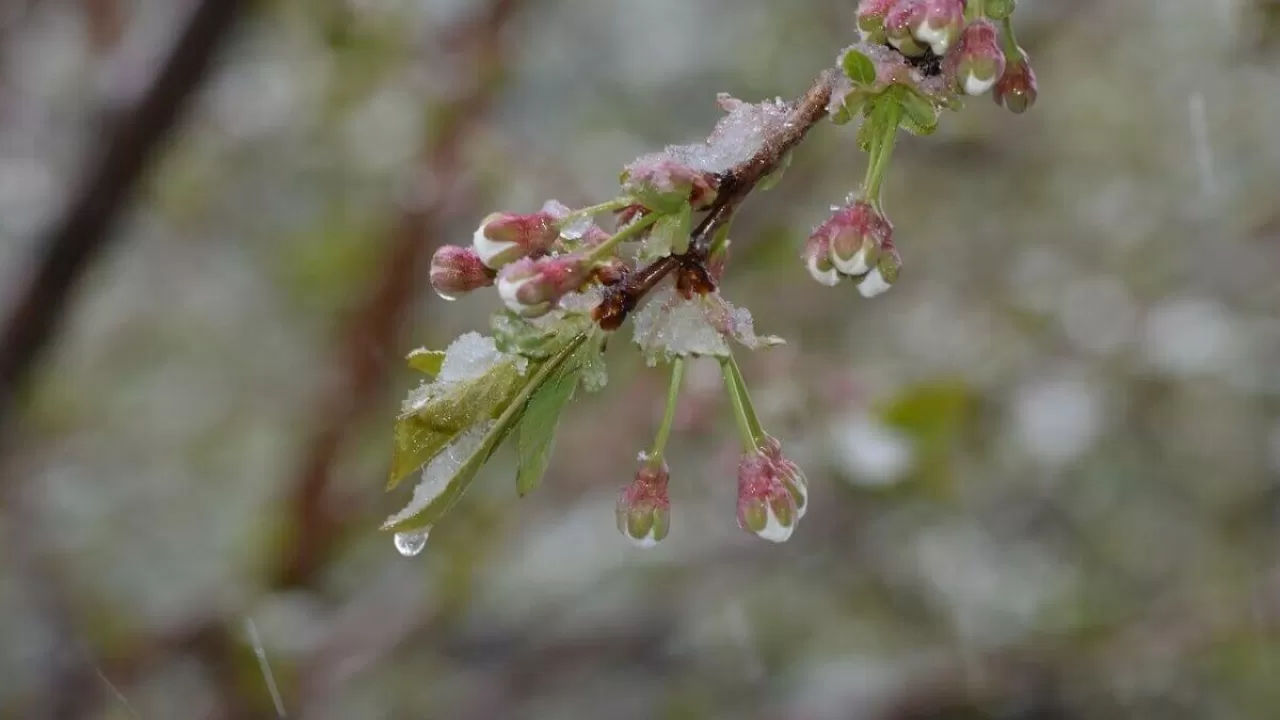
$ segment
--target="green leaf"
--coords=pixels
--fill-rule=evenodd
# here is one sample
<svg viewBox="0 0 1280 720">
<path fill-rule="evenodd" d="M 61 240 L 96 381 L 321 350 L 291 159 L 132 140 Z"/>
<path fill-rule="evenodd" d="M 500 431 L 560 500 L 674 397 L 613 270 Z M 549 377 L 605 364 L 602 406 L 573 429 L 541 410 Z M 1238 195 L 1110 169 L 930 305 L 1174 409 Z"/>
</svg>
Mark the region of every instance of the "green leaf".
<svg viewBox="0 0 1280 720">
<path fill-rule="evenodd" d="M 852 121 L 853 117 L 860 112 L 865 102 L 869 99 L 869 95 L 865 92 L 861 90 L 853 90 L 845 96 L 841 105 L 832 116 L 833 123 L 837 125 L 845 125 Z"/>
<path fill-rule="evenodd" d="M 547 382 L 537 389 L 530 398 L 518 428 L 518 443 L 519 461 L 517 475 L 517 492 L 522 497 L 537 488 L 548 466 L 560 416 L 572 398 L 580 378 L 584 352 L 580 350 L 554 373 Z"/>
<path fill-rule="evenodd" d="M 938 110 L 931 101 L 918 93 L 904 87 L 901 92 L 894 94 L 902 109 L 900 120 L 900 127 L 915 135 L 930 135 L 936 130 L 938 122 Z"/>
<path fill-rule="evenodd" d="M 857 140 L 860 149 L 869 153 L 874 145 L 876 139 L 884 135 L 884 126 L 886 122 L 886 113 L 881 109 L 886 102 L 895 102 L 890 98 L 882 95 L 874 98 L 862 106 L 863 121 L 858 131 Z"/>
<path fill-rule="evenodd" d="M 530 358 L 547 358 L 555 352 L 559 329 L 553 325 L 536 325 L 528 319 L 509 310 L 505 309 L 494 314 L 491 319 L 491 328 L 494 334 L 495 344 L 500 351 Z"/>
<path fill-rule="evenodd" d="M 480 469 L 517 425 L 525 413 L 531 396 L 551 378 L 555 372 L 569 360 L 588 337 L 585 332 L 565 340 L 560 350 L 546 362 L 530 365 L 530 371 L 518 393 L 506 403 L 477 448 L 464 462 L 435 497 L 424 507 L 413 515 L 397 521 L 385 523 L 382 529 L 392 531 L 419 530 L 432 525 L 456 503 L 469 487 Z"/>
<path fill-rule="evenodd" d="M 862 52 L 851 48 L 845 52 L 841 59 L 841 66 L 848 78 L 859 85 L 868 86 L 873 84 L 876 79 L 876 68 L 874 62 Z"/>
<path fill-rule="evenodd" d="M 434 377 L 439 374 L 445 357 L 445 351 L 429 351 L 424 348 L 419 348 L 409 353 L 406 357 L 407 362 L 410 368 Z"/>
<path fill-rule="evenodd" d="M 777 167 L 760 181 L 757 187 L 762 191 L 767 191 L 772 189 L 780 182 L 786 171 L 790 166 L 792 159 L 792 152 L 787 152 L 781 159 Z"/>
<path fill-rule="evenodd" d="M 643 248 L 642 255 L 648 261 L 687 250 L 691 225 L 691 206 L 685 202 L 681 207 L 669 214 L 662 215 L 656 222 L 650 235 Z"/>
<path fill-rule="evenodd" d="M 498 416 L 518 391 L 524 378 L 518 372 L 515 361 L 508 361 L 497 365 L 482 376 L 456 384 L 429 401 L 421 408 L 398 418 L 394 435 L 395 442 L 387 486 L 388 490 L 395 488 L 403 478 L 416 471 L 442 450 L 459 434 L 479 422 Z"/>
</svg>

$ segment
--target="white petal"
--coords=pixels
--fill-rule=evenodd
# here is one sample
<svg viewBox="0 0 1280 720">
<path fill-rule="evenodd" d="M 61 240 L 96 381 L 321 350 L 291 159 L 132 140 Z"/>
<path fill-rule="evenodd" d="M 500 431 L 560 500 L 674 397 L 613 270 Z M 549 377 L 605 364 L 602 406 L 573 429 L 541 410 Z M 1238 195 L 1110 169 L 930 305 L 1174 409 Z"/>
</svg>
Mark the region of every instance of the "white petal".
<svg viewBox="0 0 1280 720">
<path fill-rule="evenodd" d="M 647 534 L 638 538 L 625 534 L 633 546 L 642 549 L 649 549 L 654 547 L 659 543 L 655 537 L 656 527 L 652 527 Z"/>
<path fill-rule="evenodd" d="M 851 257 L 842 259 L 837 254 L 832 253 L 831 258 L 832 262 L 839 271 L 847 275 L 856 276 L 860 276 L 866 274 L 870 268 L 867 262 L 867 249 L 865 245 Z"/>
<path fill-rule="evenodd" d="M 940 56 L 945 54 L 950 47 L 951 41 L 951 36 L 945 27 L 935 29 L 927 22 L 921 24 L 915 33 L 916 39 L 929 45 L 935 54 Z"/>
<path fill-rule="evenodd" d="M 995 84 L 996 80 L 994 76 L 988 79 L 978 78 L 974 73 L 969 73 L 965 79 L 964 86 L 966 94 L 973 96 L 981 95 L 989 90 Z"/>
<path fill-rule="evenodd" d="M 521 287 L 531 281 L 534 277 L 528 277 L 512 281 L 499 276 L 496 284 L 499 295 L 509 309 L 520 314 L 530 306 L 522 304 L 518 298 L 517 294 Z"/>
<path fill-rule="evenodd" d="M 866 298 L 872 298 L 882 294 L 893 286 L 886 281 L 878 268 L 876 268 L 871 271 L 859 282 L 858 287 L 860 294 Z"/>
<path fill-rule="evenodd" d="M 839 274 L 834 266 L 824 271 L 818 267 L 818 257 L 807 259 L 806 266 L 811 276 L 819 283 L 828 286 L 834 286 L 839 282 L 840 278 Z"/>
<path fill-rule="evenodd" d="M 790 526 L 784 525 L 779 521 L 771 507 L 767 507 L 767 519 L 765 527 L 756 534 L 763 539 L 777 543 L 781 543 L 787 541 L 795 529 L 796 522 L 794 520 Z"/>
<path fill-rule="evenodd" d="M 498 269 L 501 264 L 495 264 L 495 258 L 512 248 L 517 247 L 517 243 L 509 241 L 501 242 L 492 240 L 485 235 L 483 224 L 475 232 L 473 236 L 473 246 L 483 263 L 492 269 Z"/>
</svg>

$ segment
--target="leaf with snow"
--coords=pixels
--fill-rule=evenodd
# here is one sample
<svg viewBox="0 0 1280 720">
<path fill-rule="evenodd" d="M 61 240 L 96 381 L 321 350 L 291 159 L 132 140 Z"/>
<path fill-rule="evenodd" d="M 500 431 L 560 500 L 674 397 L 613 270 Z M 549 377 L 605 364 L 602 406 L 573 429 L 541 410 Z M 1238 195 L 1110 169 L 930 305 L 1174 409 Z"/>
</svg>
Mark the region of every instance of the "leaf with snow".
<svg viewBox="0 0 1280 720">
<path fill-rule="evenodd" d="M 718 292 L 686 299 L 677 294 L 674 289 L 667 288 L 655 296 L 633 319 L 634 340 L 644 353 L 650 366 L 678 357 L 691 356 L 728 357 L 731 353 L 727 338 L 731 338 L 750 349 L 758 349 L 783 343 L 780 338 L 769 336 L 757 336 L 754 331 L 754 322 L 748 310 L 736 307 L 721 297 Z"/>
<path fill-rule="evenodd" d="M 430 351 L 423 348 L 419 348 L 407 354 L 406 359 L 410 368 L 434 377 L 440 373 L 446 353 L 442 351 Z"/>
</svg>

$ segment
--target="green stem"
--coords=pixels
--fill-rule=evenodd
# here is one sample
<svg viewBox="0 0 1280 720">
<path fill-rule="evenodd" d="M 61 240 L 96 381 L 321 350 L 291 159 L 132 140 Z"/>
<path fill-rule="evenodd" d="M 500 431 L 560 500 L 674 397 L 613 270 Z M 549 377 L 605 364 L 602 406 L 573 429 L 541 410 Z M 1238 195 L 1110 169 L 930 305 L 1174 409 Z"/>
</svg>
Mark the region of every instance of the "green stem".
<svg viewBox="0 0 1280 720">
<path fill-rule="evenodd" d="M 618 245 L 637 236 L 656 222 L 662 216 L 655 212 L 650 212 L 640 219 L 632 223 L 615 234 L 593 249 L 587 257 L 588 262 L 596 262 L 611 254 Z"/>
<path fill-rule="evenodd" d="M 728 362 L 741 396 L 749 425 L 753 436 L 759 446 L 763 445 L 767 436 L 759 420 L 749 394 L 745 380 L 736 361 L 736 357 L 730 356 Z"/>
<path fill-rule="evenodd" d="M 685 362 L 684 357 L 676 357 L 672 364 L 672 371 L 663 418 L 655 439 L 653 447 L 649 455 L 649 462 L 656 466 L 661 464 L 666 444 L 669 438 L 674 421 L 676 406 L 682 382 Z"/>
<path fill-rule="evenodd" d="M 623 208 L 633 203 L 632 198 L 620 197 L 608 201 L 576 210 L 571 212 L 560 221 L 562 226 L 563 225 L 582 217 L 593 217 L 598 214 L 615 211 Z"/>
<path fill-rule="evenodd" d="M 895 100 L 886 97 L 876 108 L 875 113 L 883 113 L 879 121 L 882 126 L 881 135 L 873 140 L 871 156 L 869 160 L 867 179 L 864 184 L 864 197 L 877 211 L 881 211 L 881 187 L 895 144 L 902 111 L 901 105 Z"/>
<path fill-rule="evenodd" d="M 763 446 L 765 435 L 762 429 L 734 358 L 730 356 L 721 360 L 722 372 L 733 410 L 736 424 L 745 452 L 756 452 Z"/>
<path fill-rule="evenodd" d="M 966 9 L 966 21 L 972 21 L 985 15 L 984 0 L 970 0 Z"/>
<path fill-rule="evenodd" d="M 1001 21 L 1002 29 L 1001 35 L 1004 53 L 1006 57 L 1006 62 L 1012 62 L 1017 58 L 1021 58 L 1020 47 L 1017 43 L 1011 16 L 1005 18 Z"/>
</svg>

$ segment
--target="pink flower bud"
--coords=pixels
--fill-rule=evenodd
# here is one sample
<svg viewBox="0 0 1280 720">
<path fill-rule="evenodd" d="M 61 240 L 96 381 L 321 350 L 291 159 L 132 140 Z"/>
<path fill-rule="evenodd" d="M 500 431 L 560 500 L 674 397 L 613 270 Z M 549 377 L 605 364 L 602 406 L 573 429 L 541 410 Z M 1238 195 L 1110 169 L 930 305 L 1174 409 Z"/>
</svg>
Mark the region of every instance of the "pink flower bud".
<svg viewBox="0 0 1280 720">
<path fill-rule="evenodd" d="M 669 472 L 664 460 L 655 464 L 645 453 L 640 453 L 639 467 L 632 483 L 621 490 L 616 508 L 617 528 L 636 545 L 642 548 L 650 548 L 666 537 L 670 528 L 670 505 L 668 493 Z"/>
<path fill-rule="evenodd" d="M 965 0 L 926 0 L 923 21 L 912 31 L 915 39 L 929 46 L 936 55 L 943 56 L 955 45 L 959 38 L 964 24 Z"/>
<path fill-rule="evenodd" d="M 891 240 L 892 224 L 868 202 L 859 200 L 834 212 L 832 216 L 816 229 L 813 235 L 825 237 L 829 247 L 831 264 L 842 274 L 857 277 L 867 274 L 874 266 L 880 254 L 880 247 Z"/>
<path fill-rule="evenodd" d="M 1004 73 L 996 84 L 993 93 L 993 98 L 996 103 L 1005 107 L 1016 114 L 1020 114 L 1031 108 L 1037 99 L 1038 91 L 1036 76 L 1030 64 L 1028 55 L 1022 48 L 1018 48 L 1018 57 L 1011 58 Z"/>
<path fill-rule="evenodd" d="M 661 211 L 677 208 L 687 201 L 695 210 L 707 208 L 716 196 L 716 180 L 713 175 L 695 170 L 662 153 L 655 153 L 640 157 L 627 166 L 623 175 L 623 190 L 634 197 L 647 208 Z"/>
<path fill-rule="evenodd" d="M 927 11 L 926 0 L 898 0 L 886 15 L 884 23 L 886 37 L 890 45 L 907 57 L 919 57 L 925 54 L 926 45 L 922 44 L 917 40 L 916 33 L 924 22 Z"/>
<path fill-rule="evenodd" d="M 432 257 L 429 276 L 432 286 L 440 296 L 448 300 L 454 299 L 458 296 L 493 284 L 496 273 L 484 265 L 474 248 L 446 245 L 439 248 Z"/>
<path fill-rule="evenodd" d="M 884 44 L 887 40 L 885 32 L 885 19 L 890 10 L 898 0 L 861 0 L 857 12 L 857 20 L 858 28 L 866 42 L 874 44 Z"/>
<path fill-rule="evenodd" d="M 1005 71 L 1005 58 L 1000 46 L 996 27 L 989 20 L 980 19 L 971 23 L 965 28 L 955 49 L 945 57 L 943 71 L 953 88 L 968 95 L 976 96 L 988 92 Z"/>
<path fill-rule="evenodd" d="M 483 263 L 490 268 L 497 269 L 508 263 L 523 257 L 536 257 L 546 253 L 559 236 L 558 220 L 549 212 L 542 211 L 531 214 L 495 213 L 488 215 L 473 235 L 473 246 Z"/>
<path fill-rule="evenodd" d="M 799 510 L 795 498 L 784 480 L 783 473 L 767 455 L 761 452 L 743 454 L 739 464 L 738 480 L 737 520 L 739 527 L 769 541 L 780 543 L 789 539 L 799 518 Z"/>
<path fill-rule="evenodd" d="M 788 459 L 782 454 L 781 444 L 776 438 L 768 437 L 762 453 L 774 466 L 788 491 L 792 496 L 797 508 L 797 520 L 801 519 L 807 511 L 808 490 L 807 479 L 802 470 L 793 462 Z"/>
<path fill-rule="evenodd" d="M 592 268 L 583 255 L 564 255 L 543 257 L 538 259 L 524 258 L 506 266 L 498 273 L 497 286 L 499 294 L 509 309 L 527 317 L 534 317 L 547 314 L 561 297 L 579 288 L 589 278 Z"/>
</svg>

